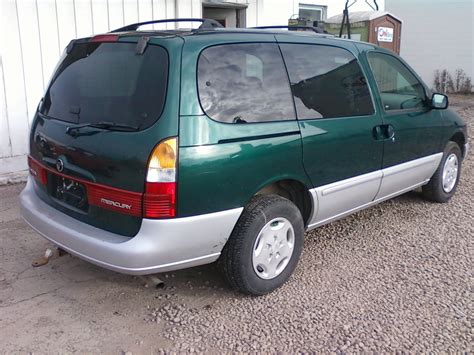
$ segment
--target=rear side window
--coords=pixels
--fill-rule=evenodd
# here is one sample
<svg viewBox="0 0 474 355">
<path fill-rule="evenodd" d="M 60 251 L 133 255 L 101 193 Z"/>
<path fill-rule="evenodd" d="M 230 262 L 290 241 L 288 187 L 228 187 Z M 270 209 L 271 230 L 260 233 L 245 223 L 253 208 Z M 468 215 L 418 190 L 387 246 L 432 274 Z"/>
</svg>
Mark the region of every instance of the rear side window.
<svg viewBox="0 0 474 355">
<path fill-rule="evenodd" d="M 165 49 L 151 44 L 142 55 L 136 55 L 136 43 L 93 43 L 76 44 L 60 64 L 51 82 L 44 99 L 41 112 L 50 117 L 74 123 L 85 123 L 110 122 L 130 125 L 143 129 L 153 124 L 159 117 L 163 109 L 166 95 L 168 75 L 168 56 Z"/>
<path fill-rule="evenodd" d="M 288 79 L 280 52 L 276 44 L 256 43 L 258 44 L 230 44 L 211 47 L 206 49 L 201 53 L 198 64 L 198 84 L 200 101 L 203 109 L 208 116 L 218 121 L 228 123 L 244 123 L 294 120 L 295 116 Z"/>
<path fill-rule="evenodd" d="M 290 78 L 292 92 L 294 97 L 298 119 L 314 119 L 369 115 L 374 113 L 374 109 L 366 79 L 355 57 L 349 52 L 343 49 L 327 46 L 299 44 L 281 44 L 280 46 L 285 60 Z"/>
</svg>

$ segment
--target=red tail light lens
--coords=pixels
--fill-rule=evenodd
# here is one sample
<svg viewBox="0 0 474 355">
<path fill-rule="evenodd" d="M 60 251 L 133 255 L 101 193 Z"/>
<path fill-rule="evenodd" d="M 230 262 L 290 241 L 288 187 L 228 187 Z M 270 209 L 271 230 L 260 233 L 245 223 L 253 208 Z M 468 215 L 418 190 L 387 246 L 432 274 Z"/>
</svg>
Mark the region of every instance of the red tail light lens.
<svg viewBox="0 0 474 355">
<path fill-rule="evenodd" d="M 47 182 L 47 172 L 39 163 L 34 160 L 29 156 L 28 157 L 28 161 L 29 171 L 31 175 L 32 176 L 40 183 L 45 186 Z"/>
<path fill-rule="evenodd" d="M 150 182 L 146 182 L 146 189 L 143 200 L 143 218 L 170 218 L 176 216 L 176 182 L 160 182 L 156 183 Z"/>
<path fill-rule="evenodd" d="M 119 37 L 118 35 L 112 35 L 107 34 L 103 35 L 98 35 L 91 38 L 89 42 L 117 42 Z"/>
</svg>

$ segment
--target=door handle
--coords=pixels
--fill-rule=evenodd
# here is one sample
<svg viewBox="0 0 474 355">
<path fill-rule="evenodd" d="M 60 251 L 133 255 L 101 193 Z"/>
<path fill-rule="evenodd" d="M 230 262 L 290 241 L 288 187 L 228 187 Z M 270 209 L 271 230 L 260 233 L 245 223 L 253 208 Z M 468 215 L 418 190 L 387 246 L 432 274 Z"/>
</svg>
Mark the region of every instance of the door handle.
<svg viewBox="0 0 474 355">
<path fill-rule="evenodd" d="M 390 141 L 395 142 L 395 130 L 393 126 L 389 124 L 388 126 L 387 124 L 387 136 L 386 140 L 392 140 Z"/>
<path fill-rule="evenodd" d="M 380 125 L 373 127 L 373 138 L 376 140 L 383 140 L 384 138 L 383 139 L 382 127 Z"/>
<path fill-rule="evenodd" d="M 373 136 L 375 140 L 384 140 L 382 141 L 391 140 L 393 143 L 395 140 L 395 130 L 393 126 L 389 124 L 383 124 L 385 125 L 380 125 L 374 126 L 373 131 Z"/>
</svg>

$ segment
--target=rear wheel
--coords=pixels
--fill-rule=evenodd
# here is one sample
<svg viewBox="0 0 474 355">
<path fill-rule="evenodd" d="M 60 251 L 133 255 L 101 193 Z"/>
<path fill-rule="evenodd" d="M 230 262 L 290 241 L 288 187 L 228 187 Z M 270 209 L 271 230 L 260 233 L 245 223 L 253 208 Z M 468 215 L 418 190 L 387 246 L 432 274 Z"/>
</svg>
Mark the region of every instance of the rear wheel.
<svg viewBox="0 0 474 355">
<path fill-rule="evenodd" d="M 244 293 L 254 295 L 262 295 L 270 292 L 284 284 L 293 272 L 299 259 L 302 249 L 304 233 L 304 223 L 299 209 L 290 201 L 277 195 L 261 195 L 254 197 L 244 210 L 237 224 L 222 253 L 220 261 L 223 267 L 224 274 L 233 288 Z"/>
<path fill-rule="evenodd" d="M 461 150 L 457 143 L 453 142 L 449 142 L 446 147 L 440 164 L 429 183 L 422 188 L 424 196 L 428 199 L 433 201 L 442 203 L 447 202 L 455 193 L 458 184 L 461 171 L 462 155 Z"/>
</svg>

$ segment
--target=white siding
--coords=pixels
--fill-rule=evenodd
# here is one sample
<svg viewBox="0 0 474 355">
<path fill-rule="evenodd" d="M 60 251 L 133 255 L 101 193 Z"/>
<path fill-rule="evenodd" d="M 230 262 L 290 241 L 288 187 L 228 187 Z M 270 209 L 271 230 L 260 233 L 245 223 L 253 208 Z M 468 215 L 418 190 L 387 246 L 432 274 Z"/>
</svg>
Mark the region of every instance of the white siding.
<svg viewBox="0 0 474 355">
<path fill-rule="evenodd" d="M 141 22 L 153 20 L 153 7 L 152 0 L 142 0 L 138 1 L 138 9 L 139 21 Z"/>
<path fill-rule="evenodd" d="M 59 46 L 60 50 L 66 47 L 73 38 L 77 38 L 77 33 L 75 20 L 76 20 L 75 16 L 74 1 L 72 0 L 62 0 L 56 2 L 56 8 L 58 24 L 57 30 L 59 35 Z"/>
<path fill-rule="evenodd" d="M 23 66 L 25 78 L 25 88 L 28 119 L 31 121 L 33 114 L 36 109 L 38 102 L 37 98 L 41 97 L 45 83 L 45 79 L 43 76 L 43 71 L 41 51 L 40 40 L 40 35 L 38 26 L 31 26 L 30 23 L 37 24 L 38 20 L 36 8 L 36 4 L 32 2 L 17 2 L 18 13 L 19 29 L 20 33 L 23 58 Z M 26 41 L 30 37 L 35 40 Z"/>
<path fill-rule="evenodd" d="M 125 24 L 134 23 L 138 22 L 138 1 L 136 0 L 124 0 L 123 4 L 124 8 L 124 12 Z"/>
<path fill-rule="evenodd" d="M 119 28 L 124 26 L 124 10 L 123 1 L 121 0 L 108 0 L 108 10 L 109 22 L 109 26 L 111 30 Z"/>
<path fill-rule="evenodd" d="M 463 69 L 474 80 L 474 0 L 445 0 L 441 1 L 423 0 L 386 0 L 386 10 L 400 17 L 403 21 L 401 39 L 401 55 L 418 73 L 428 85 L 432 87 L 435 70 L 447 69 L 452 75 L 457 68 Z"/>
<path fill-rule="evenodd" d="M 0 159 L 3 157 L 12 155 L 10 137 L 10 131 L 8 125 L 7 111 L 6 102 L 3 69 L 3 64 L 1 60 L 0 63 L 0 122 Z"/>
<path fill-rule="evenodd" d="M 74 3 L 75 24 L 77 31 L 77 38 L 85 37 L 93 33 L 94 33 L 92 17 L 92 8 L 90 0 L 75 0 Z"/>
<path fill-rule="evenodd" d="M 2 48 L 0 52 L 2 56 L 2 62 L 6 111 L 7 115 L 0 118 L 1 122 L 8 118 L 7 124 L 9 129 L 10 143 L 9 141 L 10 149 L 0 152 L 0 156 L 19 155 L 25 154 L 27 150 L 26 144 L 28 135 L 29 125 L 23 64 L 23 55 L 22 53 L 16 2 L 12 1 L 2 2 L 0 23 L 2 24 L 1 32 L 2 34 L 1 44 Z M 6 125 L 2 123 L 0 125 L 2 128 Z"/>
</svg>

